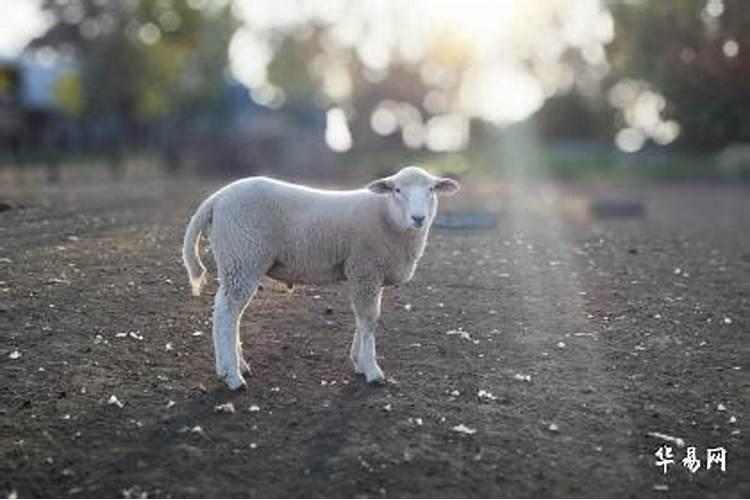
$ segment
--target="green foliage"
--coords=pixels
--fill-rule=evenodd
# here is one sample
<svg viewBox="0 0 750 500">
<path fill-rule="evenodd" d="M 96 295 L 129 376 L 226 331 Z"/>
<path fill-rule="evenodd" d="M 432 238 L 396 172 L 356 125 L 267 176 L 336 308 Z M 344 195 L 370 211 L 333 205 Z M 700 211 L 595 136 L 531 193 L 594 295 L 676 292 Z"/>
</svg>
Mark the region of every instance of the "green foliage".
<svg viewBox="0 0 750 500">
<path fill-rule="evenodd" d="M 737 141 L 750 141 L 750 87 L 746 84 L 750 76 L 750 59 L 745 52 L 750 51 L 750 11 L 745 0 L 722 0 L 723 10 L 718 16 L 708 14 L 705 0 L 619 2 L 610 4 L 616 24 L 616 39 L 609 49 L 609 55 L 612 66 L 611 79 L 636 78 L 649 82 L 666 97 L 669 103 L 666 114 L 679 122 L 682 128 L 681 146 L 701 149 L 713 148 Z M 739 54 L 732 57 L 724 53 L 724 44 L 734 40 L 739 46 Z"/>
<path fill-rule="evenodd" d="M 55 0 L 45 0 L 43 7 L 54 20 L 46 34 L 33 42 L 35 46 L 48 46 L 68 50 L 72 48 L 81 65 L 81 73 L 79 89 L 71 82 L 61 82 L 60 96 L 67 111 L 93 115 L 115 113 L 129 120 L 149 121 L 167 115 L 188 115 L 210 108 L 215 108 L 222 96 L 227 59 L 227 47 L 234 23 L 227 5 L 218 7 L 210 3 L 203 9 L 193 9 L 185 1 L 157 0 L 136 0 L 127 2 L 94 0 L 83 0 L 68 3 Z M 82 9 L 76 21 L 71 23 L 71 9 L 77 5 Z"/>
<path fill-rule="evenodd" d="M 74 73 L 70 73 L 61 77 L 56 83 L 54 91 L 56 100 L 64 112 L 69 115 L 78 116 L 82 113 L 84 105 L 82 83 L 80 77 Z"/>
<path fill-rule="evenodd" d="M 298 40 L 290 37 L 285 39 L 276 51 L 268 69 L 268 76 L 269 82 L 282 88 L 289 97 L 296 98 L 308 96 L 316 88 L 317 84 L 312 78 L 308 69 L 310 60 L 314 57 L 316 52 L 319 48 L 310 42 Z"/>
</svg>

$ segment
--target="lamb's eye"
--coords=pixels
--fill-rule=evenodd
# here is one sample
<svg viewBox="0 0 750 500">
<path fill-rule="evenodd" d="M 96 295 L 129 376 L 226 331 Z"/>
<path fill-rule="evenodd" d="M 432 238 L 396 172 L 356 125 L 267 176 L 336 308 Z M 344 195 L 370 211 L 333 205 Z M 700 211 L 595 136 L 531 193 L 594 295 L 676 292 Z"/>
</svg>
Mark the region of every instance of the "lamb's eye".
<svg viewBox="0 0 750 500">
<path fill-rule="evenodd" d="M 396 187 L 395 190 L 396 193 L 398 194 L 402 193 L 401 192 L 400 188 Z"/>
</svg>

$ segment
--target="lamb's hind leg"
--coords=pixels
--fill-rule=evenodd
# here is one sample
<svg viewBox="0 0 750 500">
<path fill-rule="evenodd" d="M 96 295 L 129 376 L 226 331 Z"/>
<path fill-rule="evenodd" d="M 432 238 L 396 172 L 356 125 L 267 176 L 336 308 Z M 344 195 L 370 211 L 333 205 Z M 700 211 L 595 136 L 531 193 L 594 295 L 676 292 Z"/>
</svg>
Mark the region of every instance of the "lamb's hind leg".
<svg viewBox="0 0 750 500">
<path fill-rule="evenodd" d="M 238 340 L 237 349 L 237 354 L 239 362 L 240 370 L 241 374 L 246 375 L 246 376 L 251 374 L 251 368 L 249 362 L 245 359 L 243 351 L 242 342 L 241 340 Z M 241 316 L 240 318 L 237 322 L 241 321 Z M 241 335 L 237 336 L 241 338 Z"/>
<path fill-rule="evenodd" d="M 258 273 L 237 273 L 222 281 L 215 298 L 213 320 L 213 336 L 216 360 L 216 374 L 226 382 L 230 389 L 235 390 L 247 385 L 241 373 L 248 373 L 250 368 L 242 356 L 242 350 L 239 338 L 239 325 L 242 314 L 255 292 L 260 280 Z"/>
</svg>

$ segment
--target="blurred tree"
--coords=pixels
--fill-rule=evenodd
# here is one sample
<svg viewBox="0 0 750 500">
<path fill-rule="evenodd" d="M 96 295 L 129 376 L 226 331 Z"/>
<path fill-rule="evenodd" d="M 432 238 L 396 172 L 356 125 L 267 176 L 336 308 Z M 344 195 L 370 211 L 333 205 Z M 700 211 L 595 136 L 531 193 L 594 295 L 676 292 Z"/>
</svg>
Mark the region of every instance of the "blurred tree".
<svg viewBox="0 0 750 500">
<path fill-rule="evenodd" d="M 624 78 L 632 78 L 648 82 L 665 96 L 667 103 L 664 112 L 680 124 L 681 132 L 679 143 L 686 147 L 706 149 L 720 147 L 731 142 L 750 141 L 750 87 L 746 84 L 750 77 L 750 59 L 744 52 L 750 49 L 750 11 L 745 0 L 683 0 L 676 2 L 639 1 L 621 2 L 609 4 L 617 26 L 615 39 L 608 49 L 612 69 L 609 77 L 612 83 Z"/>
<path fill-rule="evenodd" d="M 56 82 L 54 91 L 56 100 L 65 114 L 72 116 L 80 116 L 83 111 L 83 91 L 80 77 L 72 72 L 63 76 Z"/>
<path fill-rule="evenodd" d="M 65 82 L 57 92 L 64 95 L 63 108 L 69 111 L 77 108 L 83 117 L 109 124 L 111 153 L 115 172 L 119 172 L 124 141 L 133 143 L 139 131 L 163 122 L 166 131 L 163 144 L 166 159 L 173 168 L 179 165 L 179 145 L 175 143 L 178 129 L 201 114 L 222 112 L 226 107 L 225 77 L 228 41 L 235 27 L 226 2 L 190 2 L 167 0 L 44 0 L 43 9 L 49 13 L 53 21 L 47 32 L 32 42 L 31 47 L 50 47 L 78 62 L 80 69 L 80 97 L 76 97 L 72 82 Z"/>
</svg>

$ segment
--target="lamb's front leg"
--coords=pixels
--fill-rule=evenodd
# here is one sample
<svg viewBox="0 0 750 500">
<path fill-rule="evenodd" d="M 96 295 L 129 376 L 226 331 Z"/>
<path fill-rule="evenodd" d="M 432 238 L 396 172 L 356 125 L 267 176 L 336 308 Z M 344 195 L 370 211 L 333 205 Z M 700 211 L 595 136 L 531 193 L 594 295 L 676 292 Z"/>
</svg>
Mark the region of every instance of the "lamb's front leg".
<svg viewBox="0 0 750 500">
<path fill-rule="evenodd" d="M 380 309 L 382 294 L 382 287 L 379 283 L 365 282 L 354 282 L 352 289 L 352 304 L 356 319 L 356 329 L 351 351 L 355 372 L 364 374 L 368 383 L 379 384 L 384 381 L 384 375 L 376 360 L 375 330 L 380 313 Z"/>
</svg>

